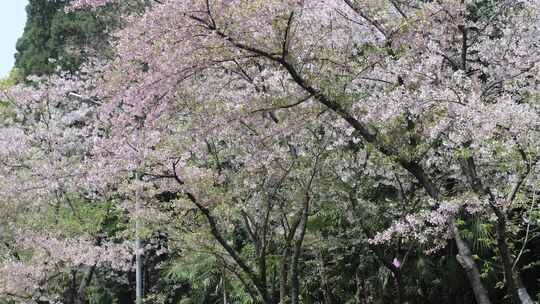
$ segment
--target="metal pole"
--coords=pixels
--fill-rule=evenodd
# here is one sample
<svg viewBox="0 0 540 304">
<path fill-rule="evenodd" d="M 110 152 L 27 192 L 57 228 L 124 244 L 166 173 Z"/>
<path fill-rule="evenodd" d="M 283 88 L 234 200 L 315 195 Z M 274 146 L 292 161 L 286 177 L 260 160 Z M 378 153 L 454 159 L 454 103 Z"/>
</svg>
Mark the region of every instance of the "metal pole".
<svg viewBox="0 0 540 304">
<path fill-rule="evenodd" d="M 139 217 L 140 206 L 139 187 L 138 180 L 139 182 L 139 176 L 138 172 L 135 173 L 136 187 L 135 199 L 136 201 L 136 220 L 135 225 L 136 241 L 135 245 L 136 261 L 136 304 L 142 304 L 143 294 L 143 253 L 142 242 L 140 236 L 140 227 L 141 225 Z"/>
</svg>

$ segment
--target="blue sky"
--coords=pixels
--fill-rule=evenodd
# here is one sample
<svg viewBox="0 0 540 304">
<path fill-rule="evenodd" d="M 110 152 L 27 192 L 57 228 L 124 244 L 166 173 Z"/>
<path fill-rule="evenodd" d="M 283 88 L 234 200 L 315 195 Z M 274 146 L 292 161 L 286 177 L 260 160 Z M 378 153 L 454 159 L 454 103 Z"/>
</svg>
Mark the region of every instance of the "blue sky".
<svg viewBox="0 0 540 304">
<path fill-rule="evenodd" d="M 26 20 L 26 15 L 25 8 L 27 4 L 28 0 L 2 0 L 0 4 L 0 78 L 7 76 L 13 65 L 14 61 L 15 45 L 17 40 L 22 34 Z"/>
</svg>

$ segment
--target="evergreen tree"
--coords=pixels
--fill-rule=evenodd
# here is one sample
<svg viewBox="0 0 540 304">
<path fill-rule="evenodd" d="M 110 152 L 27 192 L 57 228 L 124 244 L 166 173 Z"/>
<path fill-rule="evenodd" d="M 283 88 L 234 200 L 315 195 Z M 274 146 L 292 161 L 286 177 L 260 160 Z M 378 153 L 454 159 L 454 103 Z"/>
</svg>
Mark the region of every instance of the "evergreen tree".
<svg viewBox="0 0 540 304">
<path fill-rule="evenodd" d="M 30 0 L 27 9 L 27 20 L 23 35 L 17 42 L 16 49 L 17 49 L 15 67 L 19 69 L 24 77 L 33 74 L 37 75 L 50 74 L 58 68 L 72 72 L 77 70 L 81 64 L 91 55 L 96 55 L 97 51 L 106 49 L 106 35 L 105 31 L 113 22 L 105 19 L 103 13 L 99 18 L 97 12 L 91 11 L 66 12 L 64 8 L 71 1 L 61 0 Z"/>
</svg>

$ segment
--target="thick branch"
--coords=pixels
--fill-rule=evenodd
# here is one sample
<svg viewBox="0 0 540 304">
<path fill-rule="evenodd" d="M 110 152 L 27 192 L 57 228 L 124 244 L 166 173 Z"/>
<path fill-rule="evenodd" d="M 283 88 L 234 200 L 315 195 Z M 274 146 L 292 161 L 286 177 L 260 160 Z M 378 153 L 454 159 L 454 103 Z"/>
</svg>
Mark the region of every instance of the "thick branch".
<svg viewBox="0 0 540 304">
<path fill-rule="evenodd" d="M 266 301 L 268 297 L 266 286 L 260 280 L 257 276 L 255 272 L 247 265 L 239 255 L 227 242 L 223 236 L 215 219 L 210 210 L 200 203 L 192 193 L 183 190 L 183 194 L 200 210 L 207 220 L 210 226 L 211 233 L 218 242 L 225 250 L 231 257 L 235 262 L 246 274 L 256 287 L 258 291 L 262 298 Z M 183 181 L 176 173 L 176 164 L 173 164 L 173 172 L 175 180 L 181 185 L 185 185 Z"/>
</svg>

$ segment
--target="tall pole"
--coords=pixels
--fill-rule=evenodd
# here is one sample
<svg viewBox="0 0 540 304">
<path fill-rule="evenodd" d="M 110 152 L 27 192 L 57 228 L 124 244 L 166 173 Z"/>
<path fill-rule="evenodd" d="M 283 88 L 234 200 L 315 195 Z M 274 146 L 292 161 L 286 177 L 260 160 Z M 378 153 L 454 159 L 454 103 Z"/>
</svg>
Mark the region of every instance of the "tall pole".
<svg viewBox="0 0 540 304">
<path fill-rule="evenodd" d="M 136 239 L 135 243 L 136 265 L 136 304 L 142 304 L 143 294 L 143 253 L 142 242 L 140 236 L 140 227 L 141 225 L 139 217 L 140 209 L 139 182 L 139 173 L 137 172 L 135 173 L 136 187 L 135 199 L 136 201 L 136 216 L 135 227 Z"/>
<path fill-rule="evenodd" d="M 142 123 L 137 130 L 137 138 L 142 138 L 142 142 L 138 145 L 140 150 L 139 162 L 135 172 L 135 217 L 135 228 L 136 238 L 135 242 L 136 272 L 136 304 L 142 304 L 144 295 L 144 277 L 143 273 L 144 255 L 143 242 L 141 238 L 141 231 L 142 225 L 140 216 L 141 206 L 141 202 L 142 180 L 140 176 L 140 173 L 145 164 L 145 133 Z"/>
</svg>

